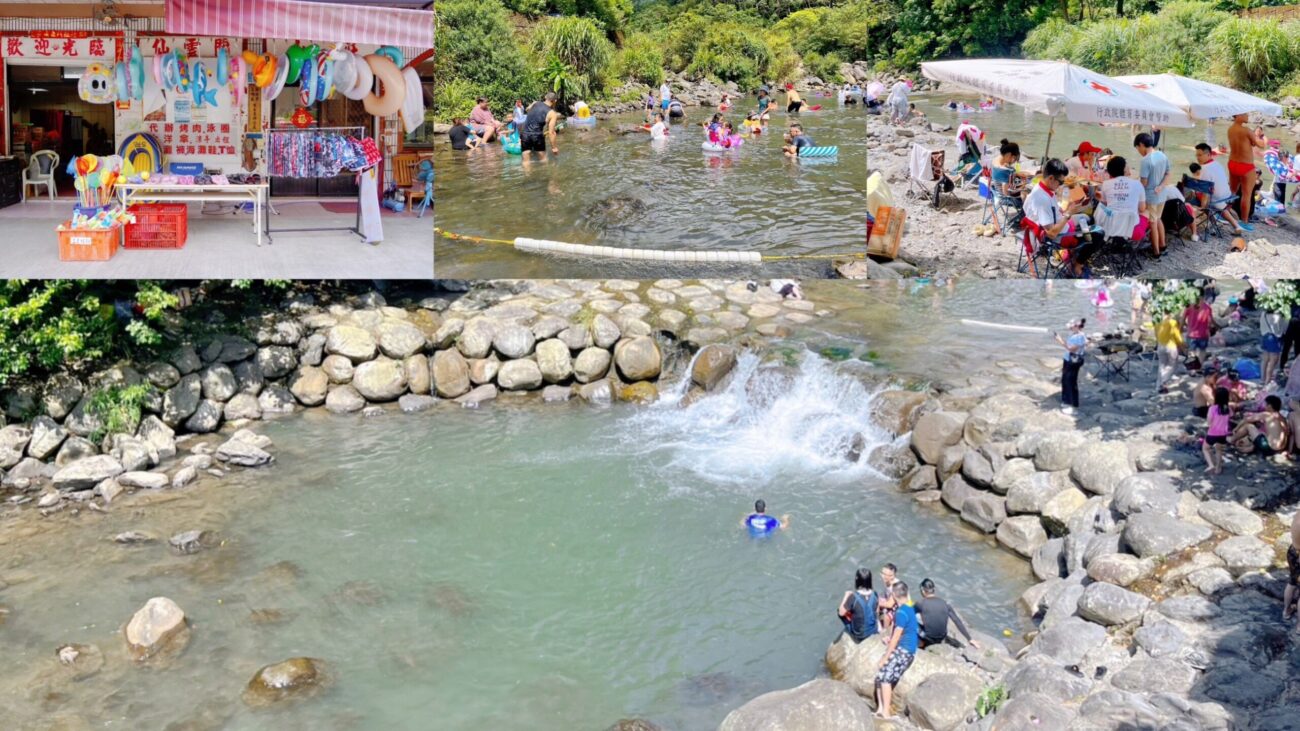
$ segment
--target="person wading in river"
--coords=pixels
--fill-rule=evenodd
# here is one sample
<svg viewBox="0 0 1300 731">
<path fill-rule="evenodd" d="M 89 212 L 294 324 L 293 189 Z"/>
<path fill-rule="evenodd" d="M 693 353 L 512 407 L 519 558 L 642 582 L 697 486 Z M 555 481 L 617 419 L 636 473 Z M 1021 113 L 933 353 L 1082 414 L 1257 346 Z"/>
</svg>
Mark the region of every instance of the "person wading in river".
<svg viewBox="0 0 1300 731">
<path fill-rule="evenodd" d="M 789 515 L 783 515 L 780 519 L 767 515 L 765 501 L 760 499 L 755 502 L 754 508 L 755 512 L 748 515 L 742 519 L 741 524 L 749 529 L 751 535 L 758 536 L 764 536 L 773 533 L 777 530 L 788 527 L 789 521 Z"/>
<path fill-rule="evenodd" d="M 556 138 L 556 125 L 561 115 L 553 109 L 557 97 L 554 92 L 547 92 L 543 100 L 535 101 L 527 111 L 523 128 L 520 132 L 521 149 L 523 153 L 536 152 L 546 154 L 548 141 L 553 155 L 559 154 Z"/>
<path fill-rule="evenodd" d="M 877 705 L 876 717 L 884 719 L 892 718 L 892 697 L 893 691 L 913 661 L 918 648 L 918 622 L 915 608 L 906 603 L 897 608 L 894 627 L 890 635 L 888 646 L 878 665 L 875 681 Z M 909 591 L 906 583 L 898 582 L 891 587 L 890 593 L 896 600 L 903 601 L 908 599 Z"/>
</svg>

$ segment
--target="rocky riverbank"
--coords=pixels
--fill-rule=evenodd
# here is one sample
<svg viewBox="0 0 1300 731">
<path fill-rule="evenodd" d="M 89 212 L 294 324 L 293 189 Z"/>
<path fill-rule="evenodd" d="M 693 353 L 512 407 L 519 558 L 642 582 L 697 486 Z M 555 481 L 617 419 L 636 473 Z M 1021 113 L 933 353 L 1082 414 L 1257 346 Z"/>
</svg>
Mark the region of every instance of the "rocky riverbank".
<svg viewBox="0 0 1300 731">
<path fill-rule="evenodd" d="M 894 723 L 861 721 L 874 705 L 873 680 L 884 647 L 874 640 L 858 645 L 842 635 L 826 652 L 830 678 L 765 695 L 732 713 L 721 726 L 728 731 L 769 728 L 761 719 L 784 718 L 779 728 L 1090 729 L 1176 728 L 1201 729 L 1294 729 L 1300 710 L 1293 700 L 1300 657 L 1289 622 L 1280 621 L 1290 521 L 1300 496 L 1297 466 L 1280 458 L 1233 457 L 1220 477 L 1208 477 L 1196 441 L 1204 421 L 1190 415 L 1192 379 L 1182 375 L 1165 395 L 1155 393 L 1153 355 L 1132 366 L 1132 382 L 1085 378 L 1082 409 L 1071 417 L 1058 410 L 1057 360 L 998 363 L 959 382 L 943 384 L 929 392 L 886 391 L 876 400 L 878 421 L 899 435 L 888 458 L 872 460 L 900 477 L 900 489 L 971 526 L 1028 562 L 1039 581 L 1017 600 L 1039 627 L 1014 656 L 996 639 L 979 633 L 981 650 L 940 646 L 921 652 L 899 687 L 897 710 L 907 713 Z M 1227 330 L 1224 358 L 1257 357 L 1255 330 L 1240 326 Z M 1000 688 L 1008 698 L 996 712 L 979 719 L 975 701 L 989 688 Z"/>
<path fill-rule="evenodd" d="M 907 221 L 899 257 L 930 274 L 974 276 L 992 278 L 1023 276 L 1016 272 L 1020 242 L 1016 234 L 985 236 L 974 231 L 984 218 L 984 202 L 975 187 L 955 191 L 955 196 L 944 195 L 944 203 L 937 211 L 927 199 L 908 196 L 908 155 L 913 142 L 934 150 L 946 150 L 948 168 L 954 167 L 957 155 L 954 131 L 949 121 L 916 119 L 904 126 L 894 127 L 885 116 L 867 116 L 867 137 L 871 141 L 870 172 L 880 171 L 888 182 L 896 201 L 907 210 Z M 1277 218 L 1278 228 L 1257 224 L 1254 232 L 1244 236 L 1248 244 L 1246 252 L 1229 252 L 1230 237 L 1181 243 L 1174 240 L 1159 261 L 1143 260 L 1142 276 L 1159 277 L 1210 276 L 1229 279 L 1266 272 L 1274 276 L 1293 276 L 1300 272 L 1300 217 L 1292 212 Z M 996 130 L 985 130 L 993 146 L 999 137 Z M 1252 120 L 1252 124 L 1277 125 L 1276 120 Z M 867 276 L 860 266 L 848 276 Z M 1269 186 L 1273 176 L 1265 175 Z"/>
</svg>

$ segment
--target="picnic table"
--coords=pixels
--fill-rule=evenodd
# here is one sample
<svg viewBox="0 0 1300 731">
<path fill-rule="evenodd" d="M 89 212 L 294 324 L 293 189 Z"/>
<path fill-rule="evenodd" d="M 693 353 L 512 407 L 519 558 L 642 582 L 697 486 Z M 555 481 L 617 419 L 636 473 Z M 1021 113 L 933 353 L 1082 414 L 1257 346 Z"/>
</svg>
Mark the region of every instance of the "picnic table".
<svg viewBox="0 0 1300 731">
<path fill-rule="evenodd" d="M 253 230 L 257 245 L 261 247 L 269 225 L 268 217 L 269 209 L 267 200 L 269 188 L 268 183 L 191 184 L 147 183 L 118 183 L 117 190 L 124 208 L 133 202 L 197 202 L 201 203 L 213 201 L 224 202 L 249 203 L 253 205 Z"/>
<path fill-rule="evenodd" d="M 1097 378 L 1105 377 L 1109 381 L 1113 381 L 1117 378 L 1122 378 L 1126 381 L 1130 381 L 1129 366 L 1131 361 L 1143 352 L 1143 346 L 1139 341 L 1123 338 L 1104 338 L 1092 348 L 1093 360 L 1098 365 L 1093 375 Z"/>
</svg>

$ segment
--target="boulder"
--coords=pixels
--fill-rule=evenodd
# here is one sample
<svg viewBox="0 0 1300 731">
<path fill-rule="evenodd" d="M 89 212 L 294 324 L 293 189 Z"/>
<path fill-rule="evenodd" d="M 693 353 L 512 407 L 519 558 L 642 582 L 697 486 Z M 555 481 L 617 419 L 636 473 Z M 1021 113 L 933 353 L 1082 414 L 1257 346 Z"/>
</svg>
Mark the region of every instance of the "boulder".
<svg viewBox="0 0 1300 731">
<path fill-rule="evenodd" d="M 1057 704 L 1067 703 L 1081 699 L 1087 695 L 1093 684 L 1090 680 L 1070 672 L 1061 665 L 1044 655 L 1029 655 L 1015 665 L 1002 679 L 1010 697 L 1015 698 L 1027 694 L 1038 694 Z M 997 717 L 1001 721 L 1001 711 Z"/>
<path fill-rule="evenodd" d="M 1077 617 L 1070 616 L 1062 619 L 1040 633 L 1027 652 L 1031 655 L 1043 655 L 1065 666 L 1078 665 L 1082 664 L 1087 654 L 1107 642 L 1107 632 L 1102 626 Z"/>
<path fill-rule="evenodd" d="M 422 395 L 431 394 L 432 384 L 429 358 L 424 353 L 416 353 L 406 357 L 402 362 L 408 389 L 411 394 Z"/>
<path fill-rule="evenodd" d="M 493 336 L 493 347 L 500 356 L 507 360 L 520 359 L 532 354 L 535 346 L 535 337 L 530 328 L 516 324 L 503 324 L 496 327 Z"/>
<path fill-rule="evenodd" d="M 323 403 L 327 394 L 330 380 L 320 368 L 311 366 L 301 366 L 289 377 L 288 388 L 297 401 L 306 406 L 317 406 Z"/>
<path fill-rule="evenodd" d="M 169 481 L 165 474 L 142 471 L 133 471 L 120 473 L 116 478 L 119 485 L 138 489 L 162 489 L 168 487 Z"/>
<path fill-rule="evenodd" d="M 158 456 L 143 439 L 123 434 L 117 434 L 112 437 L 111 448 L 108 453 L 119 461 L 127 472 L 143 470 L 158 463 Z"/>
<path fill-rule="evenodd" d="M 604 378 L 610 366 L 611 358 L 609 351 L 593 346 L 582 350 L 574 361 L 573 368 L 575 379 L 580 383 L 586 384 Z"/>
<path fill-rule="evenodd" d="M 1005 507 L 1005 498 L 992 493 L 984 492 L 975 492 L 962 501 L 961 514 L 961 519 L 986 533 L 991 533 L 997 530 L 999 524 L 1007 518 Z"/>
<path fill-rule="evenodd" d="M 537 364 L 546 383 L 555 384 L 566 380 L 573 375 L 573 366 L 569 348 L 558 339 L 552 338 L 536 344 L 535 348 Z"/>
<path fill-rule="evenodd" d="M 184 466 L 173 475 L 170 483 L 172 488 L 179 488 L 184 487 L 193 482 L 197 477 L 198 472 L 196 466 Z M 106 495 L 106 502 L 109 500 Z"/>
<path fill-rule="evenodd" d="M 900 390 L 889 390 L 877 394 L 872 400 L 869 408 L 872 421 L 896 436 L 910 432 L 921 415 L 920 411 L 922 407 L 931 398 L 923 391 Z M 721 346 L 706 346 L 705 351 L 710 347 L 723 347 Z M 700 355 L 704 356 L 704 349 Z"/>
<path fill-rule="evenodd" d="M 341 414 L 353 413 L 362 410 L 367 404 L 366 400 L 356 388 L 349 383 L 332 387 L 328 393 L 325 402 L 325 408 L 332 413 Z"/>
<path fill-rule="evenodd" d="M 1013 696 L 996 713 L 996 728 L 1000 731 L 1039 731 L 1043 729 L 1066 729 L 1077 716 L 1077 712 L 1070 706 L 1065 706 L 1042 694 L 1032 692 Z"/>
<path fill-rule="evenodd" d="M 994 469 L 990 461 L 980 450 L 969 448 L 964 452 L 960 469 L 962 474 L 972 485 L 984 489 L 991 489 L 994 481 Z"/>
<path fill-rule="evenodd" d="M 1012 487 L 1029 480 L 1037 473 L 1031 460 L 1020 458 L 1013 458 L 1003 462 L 995 472 L 991 487 L 994 491 L 1004 495 L 1008 495 Z"/>
<path fill-rule="evenodd" d="M 1089 577 L 1097 582 L 1103 582 L 1121 587 L 1127 587 L 1139 580 L 1148 576 L 1154 571 L 1154 565 L 1150 560 L 1142 559 L 1127 553 L 1112 553 L 1093 558 L 1087 562 L 1087 572 Z"/>
<path fill-rule="evenodd" d="M 260 419 L 262 412 L 257 396 L 247 393 L 238 393 L 225 404 L 223 413 L 226 421 L 242 419 Z"/>
<path fill-rule="evenodd" d="M 245 361 L 236 364 L 233 370 L 237 383 L 239 393 L 247 394 L 257 397 L 266 386 L 266 378 L 255 361 Z M 314 363 L 304 363 L 308 365 L 319 365 L 319 359 Z"/>
<path fill-rule="evenodd" d="M 361 396 L 372 402 L 382 402 L 394 400 L 407 391 L 405 368 L 401 362 L 385 357 L 380 357 L 361 364 L 356 367 L 351 384 Z"/>
<path fill-rule="evenodd" d="M 455 398 L 468 392 L 470 388 L 469 366 L 462 354 L 458 350 L 441 350 L 434 354 L 431 367 L 433 386 L 439 396 L 446 398 Z"/>
<path fill-rule="evenodd" d="M 382 354 L 394 360 L 402 360 L 412 355 L 423 351 L 427 343 L 425 335 L 416 325 L 406 321 L 395 319 L 385 319 L 376 329 L 376 338 L 378 347 Z"/>
<path fill-rule="evenodd" d="M 1066 471 L 1035 472 L 1026 479 L 1019 480 L 1010 486 L 1007 492 L 1007 511 L 1012 514 L 1041 514 L 1045 505 L 1055 496 L 1074 487 Z M 1010 460 L 1009 464 L 1017 460 Z"/>
<path fill-rule="evenodd" d="M 660 374 L 662 363 L 662 356 L 658 345 L 652 337 L 640 336 L 619 342 L 614 351 L 614 362 L 621 376 L 628 382 L 653 380 Z"/>
<path fill-rule="evenodd" d="M 1058 578 L 1066 574 L 1066 565 L 1064 557 L 1064 538 L 1050 538 L 1033 553 L 1031 560 L 1031 568 L 1035 576 L 1041 581 Z"/>
<path fill-rule="evenodd" d="M 369 331 L 359 327 L 348 325 L 336 325 L 328 330 L 326 334 L 325 352 L 329 354 L 337 354 L 345 357 L 355 364 L 370 360 L 375 356 L 377 348 L 376 341 Z"/>
<path fill-rule="evenodd" d="M 133 659 L 141 661 L 163 653 L 178 653 L 188 643 L 189 633 L 184 612 L 174 601 L 165 597 L 153 597 L 135 613 L 124 629 L 127 647 Z"/>
<path fill-rule="evenodd" d="M 261 708 L 291 701 L 300 701 L 315 695 L 330 683 L 323 660 L 304 657 L 295 657 L 260 668 L 247 685 L 242 695 L 243 701 L 250 707 Z"/>
<path fill-rule="evenodd" d="M 329 355 L 324 357 L 319 367 L 326 375 L 330 383 L 337 384 L 349 383 L 353 377 L 354 369 L 352 361 L 343 355 Z"/>
<path fill-rule="evenodd" d="M 470 382 L 474 385 L 480 385 L 494 382 L 499 371 L 501 362 L 495 353 L 486 358 L 477 358 L 468 361 Z"/>
<path fill-rule="evenodd" d="M 966 500 L 977 491 L 958 474 L 954 474 L 944 481 L 941 490 L 941 499 L 950 509 L 960 512 Z"/>
<path fill-rule="evenodd" d="M 26 445 L 27 454 L 37 459 L 46 460 L 57 452 L 70 433 L 49 416 L 42 415 L 37 417 L 32 421 L 31 436 Z M 10 444 L 8 448 L 20 451 L 14 444 Z M 4 445 L 0 445 L 0 451 L 4 450 Z"/>
<path fill-rule="evenodd" d="M 466 322 L 460 318 L 449 318 L 441 324 L 432 337 L 431 345 L 434 349 L 439 350 L 446 349 L 452 346 L 463 331 Z"/>
<path fill-rule="evenodd" d="M 919 684 L 908 696 L 906 705 L 909 719 L 923 728 L 946 731 L 959 727 L 974 710 L 975 704 L 983 689 L 983 684 L 978 677 L 968 674 L 938 673 L 929 677 Z"/>
<path fill-rule="evenodd" d="M 163 404 L 162 419 L 167 426 L 174 428 L 190 417 L 197 408 L 202 397 L 202 384 L 198 375 L 193 373 L 183 376 L 178 384 L 165 392 Z"/>
<path fill-rule="evenodd" d="M 160 460 L 171 458 L 176 455 L 175 436 L 174 430 L 168 426 L 155 416 L 149 415 L 142 419 L 137 430 L 137 436 L 147 444 L 149 448 L 157 454 Z"/>
<path fill-rule="evenodd" d="M 1121 442 L 1092 442 L 1084 445 L 1075 453 L 1070 465 L 1070 475 L 1084 490 L 1097 495 L 1108 495 L 1113 493 L 1121 480 L 1136 473 L 1136 467 L 1126 445 Z"/>
<path fill-rule="evenodd" d="M 305 334 L 305 327 L 296 320 L 283 320 L 275 323 L 271 330 L 270 337 L 270 343 L 283 346 L 295 346 L 301 341 Z"/>
<path fill-rule="evenodd" d="M 1087 495 L 1082 491 L 1074 487 L 1070 487 L 1056 494 L 1042 506 L 1041 514 L 1045 528 L 1053 535 L 1066 535 L 1069 531 L 1068 525 L 1071 517 L 1084 508 L 1088 501 Z"/>
<path fill-rule="evenodd" d="M 640 381 L 635 383 L 623 385 L 617 389 L 618 400 L 639 404 L 647 404 L 652 403 L 658 399 L 658 390 L 654 383 L 646 381 Z"/>
<path fill-rule="evenodd" d="M 65 419 L 82 399 L 84 395 L 84 388 L 81 382 L 76 378 L 66 374 L 58 374 L 49 379 L 45 388 L 41 403 L 46 415 L 58 421 Z"/>
<path fill-rule="evenodd" d="M 610 349 L 622 336 L 621 330 L 615 322 L 604 314 L 596 314 L 589 327 L 594 346 Z"/>
<path fill-rule="evenodd" d="M 1039 548 L 1047 542 L 1048 538 L 1039 518 L 1035 516 L 1022 515 L 1006 518 L 997 525 L 997 538 L 998 542 L 1024 557 L 1029 558 L 1033 557 Z"/>
<path fill-rule="evenodd" d="M 1247 508 L 1233 502 L 1211 500 L 1201 503 L 1198 507 L 1198 515 L 1208 522 L 1230 533 L 1240 536 L 1254 535 L 1263 530 L 1263 521 L 1259 516 Z"/>
<path fill-rule="evenodd" d="M 268 414 L 278 414 L 291 413 L 297 408 L 294 394 L 282 386 L 272 385 L 263 390 L 258 397 L 258 403 L 264 417 Z"/>
<path fill-rule="evenodd" d="M 95 455 L 99 453 L 98 447 L 87 439 L 77 436 L 70 436 L 59 450 L 54 463 L 55 467 L 61 469 L 78 461 Z M 10 470 L 9 476 L 13 477 L 28 460 L 24 460 Z"/>
<path fill-rule="evenodd" d="M 792 689 L 769 692 L 750 701 L 728 714 L 717 731 L 822 731 L 830 729 L 874 729 L 871 707 L 846 684 L 831 679 L 819 678 Z"/>
<path fill-rule="evenodd" d="M 238 385 L 233 372 L 229 366 L 223 363 L 216 363 L 200 372 L 200 379 L 203 398 L 223 403 L 233 396 L 238 391 Z"/>
<path fill-rule="evenodd" d="M 256 345 L 243 337 L 228 335 L 222 335 L 212 345 L 220 344 L 220 348 L 213 359 L 221 363 L 233 363 L 247 359 L 253 356 L 257 349 Z M 208 353 L 209 349 L 205 348 L 204 353 Z"/>
<path fill-rule="evenodd" d="M 231 464 L 248 467 L 262 466 L 273 461 L 273 456 L 257 445 L 249 441 L 239 433 L 237 434 L 217 448 L 215 455 L 217 459 Z"/>
<path fill-rule="evenodd" d="M 487 401 L 494 400 L 498 395 L 498 388 L 493 384 L 485 384 L 476 387 L 463 395 L 455 399 L 456 402 L 467 408 L 476 408 L 483 403 Z"/>
<path fill-rule="evenodd" d="M 525 391 L 539 388 L 543 381 L 543 375 L 537 363 L 531 360 L 522 359 L 509 361 L 502 365 L 497 375 L 497 383 L 500 388 L 507 390 Z"/>
<path fill-rule="evenodd" d="M 569 327 L 561 331 L 556 337 L 563 342 L 569 347 L 571 351 L 580 351 L 594 346 L 594 342 L 591 336 L 589 328 L 585 325 L 581 324 L 577 324 Z"/>
<path fill-rule="evenodd" d="M 1051 432 L 1043 434 L 1032 435 L 1036 440 L 1036 446 L 1033 452 L 1034 466 L 1040 471 L 1051 472 L 1071 469 L 1074 460 L 1085 439 L 1082 434 L 1075 432 Z"/>
<path fill-rule="evenodd" d="M 555 338 L 560 333 L 570 327 L 570 323 L 562 317 L 554 315 L 544 315 L 531 325 L 531 329 L 535 339 L 539 341 Z"/>
<path fill-rule="evenodd" d="M 155 387 L 163 390 L 173 387 L 179 380 L 181 376 L 179 370 L 172 365 L 162 361 L 153 361 L 146 365 L 143 374 L 147 381 Z"/>
<path fill-rule="evenodd" d="M 482 317 L 476 317 L 466 322 L 461 333 L 456 340 L 456 345 L 461 354 L 467 358 L 481 358 L 486 357 L 492 348 L 495 327 L 492 320 Z"/>
<path fill-rule="evenodd" d="M 1270 567 L 1273 563 L 1275 557 L 1273 547 L 1252 535 L 1242 535 L 1228 538 L 1217 545 L 1214 550 L 1215 555 L 1223 559 L 1228 570 L 1238 576 L 1247 572 Z"/>
<path fill-rule="evenodd" d="M 732 370 L 736 364 L 737 356 L 737 350 L 734 346 L 719 344 L 710 344 L 701 349 L 695 357 L 690 376 L 693 383 L 706 391 L 713 391 Z"/>
<path fill-rule="evenodd" d="M 182 376 L 191 374 L 199 370 L 202 366 L 202 361 L 192 345 L 186 344 L 177 348 L 169 358 L 169 362 L 177 369 Z"/>
<path fill-rule="evenodd" d="M 255 362 L 258 370 L 264 379 L 277 379 L 288 375 L 299 364 L 294 348 L 286 346 L 272 345 L 258 349 Z"/>
<path fill-rule="evenodd" d="M 920 492 L 928 490 L 937 490 L 939 486 L 936 469 L 930 465 L 918 465 L 900 480 L 900 488 L 909 492 Z"/>
<path fill-rule="evenodd" d="M 886 650 L 886 644 L 874 640 L 858 643 L 854 642 L 847 634 L 842 633 L 827 651 L 825 661 L 832 678 L 846 683 L 863 696 L 874 706 L 874 682 L 879 664 Z M 953 674 L 973 678 L 979 683 L 978 675 L 965 662 L 948 659 L 935 652 L 922 651 L 917 653 L 912 665 L 904 674 L 895 691 L 895 704 L 900 707 L 905 706 L 914 689 L 932 676 L 942 674 Z"/>
<path fill-rule="evenodd" d="M 187 431 L 198 434 L 214 432 L 219 427 L 223 414 L 223 403 L 205 398 L 185 422 L 185 427 Z"/>
<path fill-rule="evenodd" d="M 1125 477 L 1117 485 L 1113 496 L 1112 507 L 1120 516 L 1127 516 L 1146 512 L 1175 515 L 1179 499 L 1179 493 L 1171 478 L 1163 473 L 1145 472 Z"/>
<path fill-rule="evenodd" d="M 425 411 L 433 407 L 439 401 L 435 397 L 425 394 L 406 394 L 398 399 L 398 405 L 401 411 L 405 413 L 416 413 Z"/>
<path fill-rule="evenodd" d="M 74 491 L 90 489 L 103 480 L 118 476 L 124 472 L 124 467 L 118 460 L 108 455 L 97 455 L 83 458 L 66 465 L 53 474 L 52 482 L 55 488 L 61 490 Z"/>
<path fill-rule="evenodd" d="M 1078 602 L 1078 612 L 1082 617 L 1106 626 L 1113 626 L 1127 623 L 1138 619 L 1151 603 L 1149 598 L 1111 583 L 1097 582 L 1087 586 Z"/>
<path fill-rule="evenodd" d="M 1123 543 L 1139 556 L 1143 558 L 1162 556 L 1180 551 L 1208 539 L 1212 534 L 1212 529 L 1207 526 L 1188 523 L 1169 515 L 1143 512 L 1132 516 L 1127 520 L 1123 533 Z"/>
<path fill-rule="evenodd" d="M 925 414 L 918 419 L 912 431 L 911 445 L 923 463 L 937 464 L 942 453 L 946 448 L 956 445 L 961 439 L 964 420 L 961 416 L 955 413 L 939 411 Z"/>
<path fill-rule="evenodd" d="M 570 400 L 573 394 L 573 390 L 571 386 L 552 385 L 542 388 L 542 397 L 544 402 L 549 403 L 565 402 Z"/>
<path fill-rule="evenodd" d="M 882 444 L 874 448 L 868 456 L 868 463 L 881 474 L 892 480 L 903 478 L 919 465 L 914 453 L 903 440 L 898 441 Z M 856 461 L 859 454 L 856 443 L 846 456 L 850 461 Z"/>
<path fill-rule="evenodd" d="M 607 403 L 611 401 L 613 396 L 612 389 L 609 379 L 603 377 L 602 379 L 581 385 L 577 389 L 578 395 L 584 400 L 593 403 Z"/>
</svg>

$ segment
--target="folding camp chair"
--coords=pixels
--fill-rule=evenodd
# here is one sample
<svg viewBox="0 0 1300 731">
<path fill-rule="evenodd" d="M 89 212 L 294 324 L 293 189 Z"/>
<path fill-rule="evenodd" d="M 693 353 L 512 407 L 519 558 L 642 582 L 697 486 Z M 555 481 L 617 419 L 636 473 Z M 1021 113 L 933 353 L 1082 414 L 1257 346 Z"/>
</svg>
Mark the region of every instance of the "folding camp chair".
<svg viewBox="0 0 1300 731">
<path fill-rule="evenodd" d="M 1204 232 L 1205 237 L 1226 237 L 1233 232 L 1228 223 L 1218 211 L 1235 205 L 1240 197 L 1233 195 L 1219 201 L 1212 201 L 1213 185 L 1211 181 L 1197 179 L 1185 174 L 1181 180 L 1185 192 L 1196 211 L 1195 221 L 1200 231 Z"/>
<path fill-rule="evenodd" d="M 936 209 L 942 205 L 942 194 L 953 192 L 955 185 L 945 172 L 945 152 L 941 150 L 931 150 L 916 143 L 912 143 L 909 156 L 908 193 L 914 195 L 918 193 L 923 197 L 930 199 Z"/>
<path fill-rule="evenodd" d="M 1063 278 L 1069 275 L 1070 271 L 1067 261 L 1068 256 L 1059 241 L 1047 236 L 1045 230 L 1035 222 L 1022 216 L 1019 221 L 1021 233 L 1021 243 L 1017 266 L 1017 272 L 1029 274 L 1035 278 L 1044 279 Z"/>
<path fill-rule="evenodd" d="M 965 125 L 961 128 L 958 138 L 958 165 L 948 173 L 950 177 L 954 178 L 959 189 L 966 188 L 977 184 L 985 170 L 983 163 L 984 151 L 977 137 L 978 129 L 969 125 Z"/>
<path fill-rule="evenodd" d="M 1111 382 L 1119 378 L 1130 381 L 1130 363 L 1134 358 L 1139 356 L 1142 347 L 1139 343 L 1115 338 L 1105 338 L 1093 350 L 1094 362 L 1098 365 L 1093 376 L 1098 379 L 1104 377 Z"/>
<path fill-rule="evenodd" d="M 1017 231 L 1023 214 L 1023 206 L 1020 198 L 1002 193 L 1001 189 L 1008 179 L 1004 169 L 986 167 L 980 181 L 980 196 L 985 199 L 985 208 L 981 224 L 987 224 L 992 220 L 1003 235 Z"/>
</svg>

